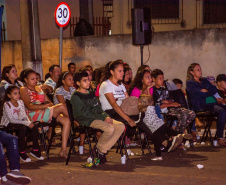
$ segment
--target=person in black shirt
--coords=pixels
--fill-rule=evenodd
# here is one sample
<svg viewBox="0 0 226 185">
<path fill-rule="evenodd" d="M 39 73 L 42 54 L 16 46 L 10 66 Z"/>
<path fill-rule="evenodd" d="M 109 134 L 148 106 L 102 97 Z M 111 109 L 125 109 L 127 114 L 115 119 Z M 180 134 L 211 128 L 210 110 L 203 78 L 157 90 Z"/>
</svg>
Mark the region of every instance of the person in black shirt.
<svg viewBox="0 0 226 185">
<path fill-rule="evenodd" d="M 216 79 L 217 89 L 218 87 L 218 92 L 214 95 L 217 100 L 218 103 L 221 104 L 226 105 L 226 75 L 224 74 L 219 74 Z"/>
</svg>

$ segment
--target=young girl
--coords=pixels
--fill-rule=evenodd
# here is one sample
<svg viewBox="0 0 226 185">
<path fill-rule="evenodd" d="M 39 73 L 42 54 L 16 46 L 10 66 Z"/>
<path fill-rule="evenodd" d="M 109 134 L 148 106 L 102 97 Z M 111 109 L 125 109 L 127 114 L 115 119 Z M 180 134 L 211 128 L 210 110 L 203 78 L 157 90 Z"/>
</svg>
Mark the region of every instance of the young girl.
<svg viewBox="0 0 226 185">
<path fill-rule="evenodd" d="M 61 103 L 65 104 L 66 99 L 70 100 L 71 98 L 71 96 L 75 90 L 74 85 L 73 74 L 66 71 L 60 75 L 57 83 L 56 88 L 54 95 L 54 105 Z"/>
<path fill-rule="evenodd" d="M 2 71 L 0 87 L 0 100 L 2 100 L 5 94 L 5 91 L 9 86 L 14 85 L 18 86 L 19 87 L 23 86 L 23 83 L 20 81 L 18 79 L 17 69 L 16 69 L 15 65 L 11 64 L 9 65 L 4 67 Z"/>
<path fill-rule="evenodd" d="M 128 91 L 130 86 L 131 80 L 130 79 L 130 75 L 129 71 L 131 70 L 130 67 L 124 66 L 124 74 L 122 82 L 123 82 L 124 86 L 125 86 L 127 91 Z"/>
<path fill-rule="evenodd" d="M 14 86 L 9 86 L 6 90 L 6 92 L 3 103 L 3 111 L 1 120 L 1 124 L 7 128 L 8 129 L 15 129 L 17 133 L 19 146 L 20 154 L 20 159 L 25 162 L 29 162 L 32 160 L 27 156 L 26 151 L 26 134 L 28 127 L 31 131 L 31 134 L 33 142 L 33 150 L 29 154 L 39 160 L 43 160 L 44 159 L 41 155 L 38 142 L 39 134 L 37 125 L 30 121 L 26 114 L 24 104 L 22 100 L 20 100 L 20 96 L 19 89 L 17 86 L 13 85 Z"/>
<path fill-rule="evenodd" d="M 102 74 L 104 73 L 104 69 L 106 68 L 102 67 L 98 69 L 96 73 L 95 78 L 97 86 L 95 94 L 95 96 L 99 97 L 99 91 L 101 79 L 103 75 Z"/>
<path fill-rule="evenodd" d="M 131 127 L 135 126 L 135 121 L 132 119 L 127 115 L 125 113 L 120 107 L 121 103 L 122 105 L 122 100 L 123 100 L 128 97 L 128 94 L 125 87 L 121 82 L 123 78 L 124 73 L 123 69 L 124 70 L 122 62 L 118 61 L 114 61 L 109 63 L 109 65 L 106 65 L 105 73 L 103 79 L 103 81 L 100 87 L 99 94 L 100 92 L 100 100 L 102 107 L 103 110 L 109 114 L 112 118 L 122 122 L 125 124 L 128 123 Z"/>
<path fill-rule="evenodd" d="M 154 84 L 151 77 L 151 73 L 150 71 L 146 69 L 141 69 L 143 70 L 138 71 L 133 81 L 130 86 L 129 92 L 130 96 L 134 96 L 139 97 L 141 93 L 142 94 L 151 95 L 153 94 L 153 88 Z"/>
<path fill-rule="evenodd" d="M 183 140 L 183 136 L 177 131 L 175 131 L 165 125 L 163 120 L 159 118 L 158 117 L 155 111 L 154 103 L 153 98 L 152 96 L 142 95 L 141 95 L 138 102 L 138 105 L 140 112 L 145 114 L 143 121 L 147 126 L 152 133 L 151 139 L 154 144 L 154 148 L 156 152 L 156 157 L 151 159 L 152 160 L 162 160 L 161 151 L 160 147 L 164 144 L 162 143 L 168 143 L 164 145 L 168 150 L 168 152 L 175 150 L 182 142 Z M 170 136 L 177 136 L 172 139 L 174 140 L 168 140 Z M 163 141 L 167 140 L 167 142 Z"/>
<path fill-rule="evenodd" d="M 67 156 L 66 147 L 70 129 L 70 119 L 69 121 L 66 105 L 62 104 L 60 104 L 53 106 L 53 104 L 52 104 L 47 96 L 37 84 L 36 76 L 36 72 L 31 69 L 27 69 L 23 74 L 21 78 L 21 79 L 25 84 L 25 86 L 20 88 L 20 93 L 24 95 L 21 98 L 23 101 L 25 105 L 27 114 L 30 116 L 32 121 L 46 122 L 51 123 L 51 121 L 58 122 L 59 122 L 63 125 L 62 134 L 62 144 L 60 154 L 61 156 L 66 158 Z M 51 136 L 51 129 L 49 129 L 48 134 L 49 139 Z"/>
</svg>

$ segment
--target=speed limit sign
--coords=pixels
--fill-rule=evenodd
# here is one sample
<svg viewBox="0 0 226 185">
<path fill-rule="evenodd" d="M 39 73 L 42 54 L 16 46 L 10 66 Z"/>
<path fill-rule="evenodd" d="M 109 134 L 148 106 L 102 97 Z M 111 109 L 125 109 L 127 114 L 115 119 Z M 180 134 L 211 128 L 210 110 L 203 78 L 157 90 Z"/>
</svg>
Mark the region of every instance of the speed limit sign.
<svg viewBox="0 0 226 185">
<path fill-rule="evenodd" d="M 55 20 L 56 22 L 59 27 L 64 27 L 68 25 L 66 24 L 68 24 L 70 20 L 71 14 L 70 8 L 68 4 L 64 2 L 62 2 L 56 7 L 55 14 Z"/>
</svg>

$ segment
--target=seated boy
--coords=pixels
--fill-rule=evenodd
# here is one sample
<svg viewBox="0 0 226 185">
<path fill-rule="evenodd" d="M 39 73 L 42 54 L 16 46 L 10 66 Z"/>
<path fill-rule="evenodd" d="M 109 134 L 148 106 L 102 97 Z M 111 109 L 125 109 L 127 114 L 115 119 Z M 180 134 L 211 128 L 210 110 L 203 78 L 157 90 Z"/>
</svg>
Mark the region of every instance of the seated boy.
<svg viewBox="0 0 226 185">
<path fill-rule="evenodd" d="M 170 115 L 175 116 L 178 118 L 177 125 L 175 129 L 175 130 L 181 132 L 179 133 L 183 134 L 187 126 L 194 120 L 195 116 L 195 112 L 181 107 L 181 104 L 174 102 L 173 98 L 170 97 L 170 94 L 167 88 L 165 87 L 164 86 L 164 76 L 163 72 L 159 69 L 154 69 L 151 74 L 154 82 L 155 82 L 155 86 L 153 88 L 153 97 L 155 104 L 159 105 L 161 109 L 162 113 L 168 113 L 168 110 Z M 188 139 L 192 139 L 192 137 L 190 134 Z"/>
<path fill-rule="evenodd" d="M 3 131 L 0 131 L 0 170 L 1 184 L 4 185 L 9 184 L 13 185 L 20 184 L 26 184 L 30 183 L 31 179 L 29 177 L 25 176 L 19 171 L 20 167 L 20 159 L 19 155 L 18 142 L 17 137 L 7 133 Z M 7 164 L 5 158 L 3 147 L 3 143 L 6 147 L 8 155 L 10 172 L 8 174 L 7 169 Z"/>
<path fill-rule="evenodd" d="M 226 75 L 224 74 L 219 74 L 216 79 L 216 83 L 218 90 L 218 92 L 214 95 L 217 100 L 218 103 L 221 104 L 226 105 Z"/>
<path fill-rule="evenodd" d="M 186 97 L 186 92 L 183 88 L 183 82 L 179 79 L 175 78 L 174 80 L 173 78 L 173 81 L 179 90 L 180 88 Z"/>
<path fill-rule="evenodd" d="M 100 163 L 106 163 L 107 161 L 105 156 L 107 152 L 116 142 L 123 132 L 125 128 L 124 124 L 110 118 L 109 115 L 102 110 L 100 103 L 94 92 L 89 91 L 90 83 L 87 72 L 82 71 L 75 73 L 74 77 L 74 81 L 78 88 L 73 94 L 71 98 L 71 102 L 73 109 L 73 115 L 75 119 L 79 124 L 94 128 L 99 129 L 103 131 L 103 133 L 99 139 L 97 145 L 97 150 L 98 156 L 100 160 Z"/>
</svg>

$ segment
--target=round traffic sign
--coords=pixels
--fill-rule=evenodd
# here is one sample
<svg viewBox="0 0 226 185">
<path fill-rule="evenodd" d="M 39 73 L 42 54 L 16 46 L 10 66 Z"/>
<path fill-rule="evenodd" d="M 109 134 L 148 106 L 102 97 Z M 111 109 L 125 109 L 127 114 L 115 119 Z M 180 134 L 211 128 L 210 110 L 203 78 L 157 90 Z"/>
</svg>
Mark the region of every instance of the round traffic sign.
<svg viewBox="0 0 226 185">
<path fill-rule="evenodd" d="M 63 27 L 67 26 L 67 24 L 68 24 L 70 20 L 71 14 L 70 8 L 68 4 L 64 2 L 62 2 L 56 7 L 55 14 L 55 20 L 58 26 Z"/>
</svg>

